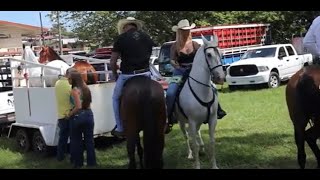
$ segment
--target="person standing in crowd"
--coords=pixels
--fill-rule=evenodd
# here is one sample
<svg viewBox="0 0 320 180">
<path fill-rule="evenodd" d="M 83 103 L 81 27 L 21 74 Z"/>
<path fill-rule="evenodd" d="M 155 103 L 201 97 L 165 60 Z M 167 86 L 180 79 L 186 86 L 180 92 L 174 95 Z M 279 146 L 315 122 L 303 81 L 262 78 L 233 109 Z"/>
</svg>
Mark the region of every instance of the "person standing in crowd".
<svg viewBox="0 0 320 180">
<path fill-rule="evenodd" d="M 57 160 L 60 161 L 64 160 L 66 151 L 67 151 L 67 147 L 68 139 L 70 135 L 70 131 L 69 120 L 67 117 L 69 112 L 71 108 L 72 107 L 69 99 L 70 97 L 71 90 L 71 86 L 68 81 L 68 79 L 69 73 L 67 69 L 65 76 L 61 77 L 56 83 L 55 86 L 56 102 L 57 100 L 58 117 L 59 137 L 57 149 Z"/>
<path fill-rule="evenodd" d="M 94 131 L 94 118 L 93 113 L 90 106 L 92 101 L 91 91 L 90 90 L 83 80 L 80 73 L 75 69 L 71 67 L 69 78 L 69 82 L 72 86 L 71 94 L 70 99 L 72 106 L 73 104 L 73 108 L 70 112 L 69 115 L 71 122 L 71 156 L 74 169 L 75 168 L 80 168 L 83 166 L 84 156 L 83 158 L 84 148 L 85 144 L 87 155 L 87 166 L 95 166 L 97 165 L 96 161 L 96 157 L 94 145 L 94 139 L 93 135 Z M 84 136 L 84 145 L 82 140 Z"/>
</svg>

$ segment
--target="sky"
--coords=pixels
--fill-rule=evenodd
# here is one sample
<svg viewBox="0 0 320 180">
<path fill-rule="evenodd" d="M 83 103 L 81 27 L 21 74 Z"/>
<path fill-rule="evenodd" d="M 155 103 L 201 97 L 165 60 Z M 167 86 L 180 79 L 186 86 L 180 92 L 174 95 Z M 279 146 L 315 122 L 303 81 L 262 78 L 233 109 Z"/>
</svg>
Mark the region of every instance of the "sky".
<svg viewBox="0 0 320 180">
<path fill-rule="evenodd" d="M 42 20 L 43 27 L 49 28 L 52 27 L 52 24 L 49 18 L 45 16 L 51 11 L 0 11 L 0 20 L 8 21 L 13 22 L 31 25 L 36 26 L 41 26 L 39 12 L 41 12 Z"/>
</svg>

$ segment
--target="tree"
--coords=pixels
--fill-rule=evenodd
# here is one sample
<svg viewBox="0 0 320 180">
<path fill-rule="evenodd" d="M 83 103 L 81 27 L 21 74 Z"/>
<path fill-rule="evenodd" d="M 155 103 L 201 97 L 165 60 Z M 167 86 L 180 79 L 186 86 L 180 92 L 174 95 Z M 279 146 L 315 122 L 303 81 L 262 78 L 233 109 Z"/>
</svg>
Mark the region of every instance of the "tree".
<svg viewBox="0 0 320 180">
<path fill-rule="evenodd" d="M 105 45 L 111 45 L 116 35 L 117 35 L 116 24 L 119 20 L 130 15 L 132 12 L 118 11 L 65 11 L 60 13 L 62 21 L 70 27 L 71 25 L 73 33 L 74 31 L 80 39 L 87 40 L 92 44 Z M 49 16 L 53 21 L 51 12 Z"/>
<path fill-rule="evenodd" d="M 75 33 L 73 32 L 69 32 L 64 26 L 60 25 L 61 34 L 62 36 L 66 36 L 70 38 L 72 38 L 76 37 Z M 58 24 L 52 24 L 52 28 L 50 29 L 52 33 L 57 34 L 58 34 L 59 30 L 58 29 Z"/>
<path fill-rule="evenodd" d="M 62 24 L 71 27 L 72 31 L 78 35 L 80 39 L 88 40 L 90 42 L 99 45 L 111 45 L 117 34 L 116 24 L 120 19 L 132 16 L 144 21 L 145 25 L 144 29 L 150 34 L 154 41 L 160 45 L 164 42 L 174 40 L 175 35 L 170 28 L 182 19 L 188 19 L 191 23 L 194 22 L 197 26 L 231 24 L 256 23 L 269 23 L 271 28 L 271 34 L 274 43 L 287 43 L 291 41 L 292 35 L 306 32 L 312 21 L 316 15 L 320 14 L 319 11 L 237 11 L 155 11 L 64 11 L 59 13 Z M 54 17 L 54 13 L 50 13 L 49 17 Z"/>
</svg>

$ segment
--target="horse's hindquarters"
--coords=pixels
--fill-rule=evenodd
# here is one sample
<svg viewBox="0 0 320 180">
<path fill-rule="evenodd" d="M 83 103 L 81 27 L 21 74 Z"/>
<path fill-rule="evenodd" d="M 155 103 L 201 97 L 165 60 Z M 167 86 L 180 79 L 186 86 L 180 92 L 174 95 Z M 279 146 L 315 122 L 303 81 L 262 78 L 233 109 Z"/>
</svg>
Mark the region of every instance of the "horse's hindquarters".
<svg viewBox="0 0 320 180">
<path fill-rule="evenodd" d="M 120 116 L 124 123 L 124 127 L 128 141 L 130 138 L 130 142 L 132 145 L 132 139 L 134 139 L 138 136 L 137 132 L 141 130 L 143 131 L 144 163 L 145 168 L 162 168 L 163 164 L 162 160 L 162 156 L 164 145 L 164 129 L 166 121 L 165 101 L 164 94 L 162 86 L 158 83 L 152 80 L 148 77 L 141 76 L 137 76 L 129 79 L 126 83 L 122 93 L 120 109 Z M 132 153 L 134 147 L 127 145 L 129 156 L 131 162 L 133 156 Z"/>
</svg>

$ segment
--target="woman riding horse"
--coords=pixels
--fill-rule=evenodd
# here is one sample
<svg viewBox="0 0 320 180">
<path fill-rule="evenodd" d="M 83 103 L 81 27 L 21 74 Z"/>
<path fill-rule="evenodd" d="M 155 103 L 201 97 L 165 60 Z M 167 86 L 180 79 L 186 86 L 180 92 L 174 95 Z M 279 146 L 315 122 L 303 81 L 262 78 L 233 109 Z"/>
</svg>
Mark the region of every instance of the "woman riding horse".
<svg viewBox="0 0 320 180">
<path fill-rule="evenodd" d="M 179 21 L 178 25 L 172 27 L 172 29 L 176 34 L 176 42 L 172 44 L 170 52 L 171 65 L 175 68 L 173 72 L 173 76 L 181 76 L 185 79 L 189 75 L 192 64 L 196 53 L 200 46 L 197 42 L 193 41 L 190 30 L 195 27 L 194 23 L 190 25 L 188 19 L 184 19 Z M 166 129 L 166 133 L 170 132 L 174 123 L 177 123 L 177 119 L 173 117 L 174 106 L 179 86 L 178 82 L 170 82 L 166 95 L 167 110 L 168 120 L 168 126 Z M 218 112 L 218 119 L 222 118 L 227 114 L 221 107 L 219 103 Z"/>
<path fill-rule="evenodd" d="M 180 93 L 177 97 L 176 107 L 174 112 L 178 120 L 180 127 L 187 142 L 189 152 L 188 159 L 195 159 L 195 168 L 200 168 L 199 152 L 204 153 L 204 143 L 201 136 L 200 128 L 203 123 L 207 123 L 209 127 L 209 130 L 211 157 L 212 168 L 216 169 L 217 168 L 215 156 L 215 138 L 214 136 L 217 123 L 218 103 L 219 103 L 217 94 L 211 80 L 215 83 L 224 84 L 225 74 L 222 67 L 221 55 L 218 49 L 218 39 L 215 35 L 212 41 L 208 41 L 206 38 L 202 37 L 204 43 L 198 50 L 195 56 L 192 68 L 189 75 L 186 80 L 186 82 L 183 86 Z M 187 124 L 189 128 L 185 128 Z"/>
</svg>

